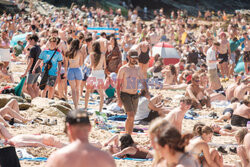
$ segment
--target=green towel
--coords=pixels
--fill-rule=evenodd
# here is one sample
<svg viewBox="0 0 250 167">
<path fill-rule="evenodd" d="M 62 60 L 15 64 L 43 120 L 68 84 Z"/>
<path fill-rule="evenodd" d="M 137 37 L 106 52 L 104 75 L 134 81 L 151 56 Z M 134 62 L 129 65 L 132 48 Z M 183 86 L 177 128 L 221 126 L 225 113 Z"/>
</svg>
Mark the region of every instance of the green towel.
<svg viewBox="0 0 250 167">
<path fill-rule="evenodd" d="M 22 78 L 21 79 L 21 80 L 18 85 L 14 88 L 15 90 L 15 95 L 17 96 L 21 96 L 22 91 L 24 83 L 25 83 L 26 77 Z"/>
</svg>

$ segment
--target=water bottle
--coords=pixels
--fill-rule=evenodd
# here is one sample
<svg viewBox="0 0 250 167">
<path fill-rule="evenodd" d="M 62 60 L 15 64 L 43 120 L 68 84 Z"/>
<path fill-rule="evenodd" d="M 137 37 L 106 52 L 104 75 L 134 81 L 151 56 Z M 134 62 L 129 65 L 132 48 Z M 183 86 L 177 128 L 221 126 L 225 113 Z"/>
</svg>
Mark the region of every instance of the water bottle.
<svg viewBox="0 0 250 167">
<path fill-rule="evenodd" d="M 250 121 L 248 121 L 247 123 L 247 127 L 250 131 Z"/>
</svg>

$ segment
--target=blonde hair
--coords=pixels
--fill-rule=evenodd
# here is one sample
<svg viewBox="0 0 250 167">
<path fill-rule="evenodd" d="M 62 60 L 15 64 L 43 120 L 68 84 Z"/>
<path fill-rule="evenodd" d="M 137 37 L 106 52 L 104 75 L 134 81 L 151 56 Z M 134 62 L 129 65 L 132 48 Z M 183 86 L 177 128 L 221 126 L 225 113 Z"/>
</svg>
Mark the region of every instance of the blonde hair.
<svg viewBox="0 0 250 167">
<path fill-rule="evenodd" d="M 243 128 L 239 130 L 238 130 L 235 135 L 235 137 L 238 137 L 239 139 L 239 143 L 242 144 L 243 144 L 244 138 L 247 133 L 248 133 L 248 129 L 247 128 Z"/>
<path fill-rule="evenodd" d="M 149 129 L 149 134 L 152 135 L 156 136 L 159 132 L 159 130 L 162 125 L 166 125 L 170 123 L 168 121 L 164 119 L 159 117 L 160 118 L 157 118 L 151 122 Z M 161 159 L 162 161 L 162 156 L 157 152 L 155 151 L 153 156 L 154 158 L 153 157 L 152 167 L 156 166 L 160 161 Z"/>
</svg>

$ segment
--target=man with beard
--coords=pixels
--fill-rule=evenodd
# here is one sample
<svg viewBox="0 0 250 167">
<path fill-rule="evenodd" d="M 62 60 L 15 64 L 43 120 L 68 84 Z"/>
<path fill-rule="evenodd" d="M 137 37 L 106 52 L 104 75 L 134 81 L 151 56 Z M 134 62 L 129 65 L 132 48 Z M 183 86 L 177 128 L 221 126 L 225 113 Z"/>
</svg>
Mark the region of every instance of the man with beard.
<svg viewBox="0 0 250 167">
<path fill-rule="evenodd" d="M 127 119 L 125 123 L 125 130 L 127 134 L 131 134 L 133 130 L 134 120 L 138 104 L 138 93 L 137 95 L 139 81 L 143 81 L 142 82 L 141 82 L 146 92 L 147 95 L 148 93 L 147 85 L 145 81 L 146 80 L 143 80 L 143 76 L 139 66 L 136 65 L 139 58 L 138 53 L 136 50 L 130 50 L 128 54 L 128 56 L 129 62 L 121 67 L 118 72 L 117 87 L 117 91 L 118 105 L 121 107 L 123 103 L 125 110 L 127 114 Z"/>
</svg>

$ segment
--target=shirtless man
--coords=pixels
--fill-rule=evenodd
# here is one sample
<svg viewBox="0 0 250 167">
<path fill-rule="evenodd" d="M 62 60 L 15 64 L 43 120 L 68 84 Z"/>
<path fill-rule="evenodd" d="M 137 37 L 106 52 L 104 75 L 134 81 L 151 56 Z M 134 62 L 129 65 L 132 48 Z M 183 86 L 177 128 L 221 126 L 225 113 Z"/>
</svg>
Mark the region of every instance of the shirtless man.
<svg viewBox="0 0 250 167">
<path fill-rule="evenodd" d="M 229 77 L 229 73 L 228 64 L 229 60 L 231 60 L 231 51 L 229 42 L 226 37 L 226 34 L 223 32 L 221 32 L 219 36 L 221 40 L 220 42 L 220 46 L 218 50 L 219 54 L 218 57 L 219 61 L 220 59 L 219 66 L 221 73 L 223 79 L 225 76 Z M 228 79 L 228 78 L 225 78 L 226 82 Z"/>
<path fill-rule="evenodd" d="M 107 52 L 108 46 L 108 40 L 106 38 L 106 34 L 107 33 L 103 32 L 98 40 L 95 41 L 98 41 L 100 44 L 100 48 L 102 53 L 105 54 Z"/>
<path fill-rule="evenodd" d="M 226 98 L 228 101 L 232 101 L 231 100 L 234 96 L 235 87 L 236 89 L 240 84 L 241 80 L 239 78 L 238 80 L 238 75 L 236 75 L 235 78 L 235 82 L 229 85 L 225 92 L 226 94 Z"/>
<path fill-rule="evenodd" d="M 197 109 L 201 109 L 203 107 L 201 106 L 207 105 L 205 106 L 209 108 L 211 107 L 210 98 L 209 94 L 206 92 L 204 88 L 200 86 L 199 74 L 195 74 L 192 76 L 191 83 L 187 88 L 186 91 L 185 96 L 190 97 L 192 100 L 192 107 L 193 107 Z"/>
<path fill-rule="evenodd" d="M 182 132 L 182 122 L 184 118 L 186 112 L 190 109 L 192 102 L 193 101 L 189 98 L 186 97 L 180 100 L 180 106 L 175 109 L 171 111 L 167 115 L 164 119 L 166 120 L 181 132 Z"/>
<path fill-rule="evenodd" d="M 250 91 L 250 84 L 249 86 L 248 82 L 249 84 L 248 79 L 243 79 L 241 82 L 241 84 L 235 88 L 234 93 L 234 97 L 238 98 L 240 101 L 243 100 L 244 95 Z"/>
<path fill-rule="evenodd" d="M 14 81 L 12 76 L 7 73 L 7 68 L 4 68 L 4 63 L 0 61 L 0 82 L 4 82 L 13 83 Z"/>
<path fill-rule="evenodd" d="M 66 125 L 67 131 L 71 144 L 53 153 L 49 158 L 47 162 L 47 167 L 59 167 L 57 166 L 64 167 L 95 167 L 99 166 L 108 167 L 115 167 L 115 163 L 111 156 L 107 153 L 106 153 L 91 145 L 88 140 L 88 136 L 91 129 L 91 125 L 87 113 L 79 110 L 75 110 L 77 111 L 72 111 L 67 115 L 66 120 Z"/>
<path fill-rule="evenodd" d="M 146 92 L 146 96 L 148 94 L 148 90 L 147 85 L 145 81 L 141 72 L 141 69 L 136 65 L 139 57 L 138 56 L 138 52 L 135 50 L 131 50 L 128 52 L 128 56 L 129 62 L 121 67 L 118 72 L 117 81 L 117 92 L 118 106 L 122 107 L 122 103 L 123 105 L 127 114 L 127 119 L 125 123 L 125 130 L 127 134 L 131 134 L 133 130 L 134 120 L 134 119 L 138 105 L 138 96 L 137 92 L 138 88 L 138 82 L 141 81 L 143 85 Z"/>
<path fill-rule="evenodd" d="M 148 43 L 150 42 L 144 41 L 140 43 L 139 43 L 137 47 L 137 50 L 139 54 L 139 66 L 142 71 L 144 79 L 145 78 L 147 78 L 147 71 L 149 64 L 150 56 L 149 58 L 149 53 L 151 49 L 151 45 Z"/>
<path fill-rule="evenodd" d="M 250 63 L 250 37 L 249 39 L 248 34 L 246 31 L 243 35 L 244 39 L 243 37 L 244 43 L 244 54 L 243 59 L 245 68 L 246 74 L 250 74 L 249 73 L 248 67 Z"/>
<path fill-rule="evenodd" d="M 231 119 L 231 123 L 233 126 L 246 127 L 248 121 L 250 121 L 250 95 L 245 95 L 247 96 L 244 96 L 243 104 L 236 108 L 236 109 L 233 113 L 233 115 Z"/>
</svg>

